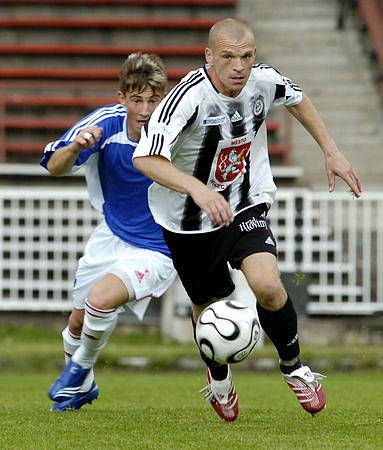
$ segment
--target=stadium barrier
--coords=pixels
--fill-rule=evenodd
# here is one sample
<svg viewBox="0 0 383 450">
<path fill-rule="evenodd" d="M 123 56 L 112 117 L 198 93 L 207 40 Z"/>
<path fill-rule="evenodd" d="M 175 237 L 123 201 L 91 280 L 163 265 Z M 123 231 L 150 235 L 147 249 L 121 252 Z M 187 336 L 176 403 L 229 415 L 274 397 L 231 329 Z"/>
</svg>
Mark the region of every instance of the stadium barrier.
<svg viewBox="0 0 383 450">
<path fill-rule="evenodd" d="M 383 192 L 364 193 L 362 198 L 357 200 L 348 193 L 333 193 L 280 189 L 269 215 L 271 226 L 278 244 L 281 271 L 291 277 L 294 283 L 301 284 L 306 293 L 306 309 L 309 314 L 370 314 L 383 310 Z M 81 255 L 89 235 L 100 219 L 99 213 L 92 209 L 83 188 L 33 188 L 27 186 L 16 189 L 0 187 L 0 310 L 39 311 L 66 311 L 71 309 L 71 288 L 77 260 Z M 182 306 L 182 300 L 175 300 L 175 308 Z"/>
</svg>

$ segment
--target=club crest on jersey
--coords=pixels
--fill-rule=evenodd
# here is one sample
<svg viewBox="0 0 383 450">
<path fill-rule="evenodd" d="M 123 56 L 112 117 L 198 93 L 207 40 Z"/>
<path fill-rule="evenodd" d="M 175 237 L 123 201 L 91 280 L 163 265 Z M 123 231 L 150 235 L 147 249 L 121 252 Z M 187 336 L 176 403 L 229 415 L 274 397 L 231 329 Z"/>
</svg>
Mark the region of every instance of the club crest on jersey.
<svg viewBox="0 0 383 450">
<path fill-rule="evenodd" d="M 264 102 L 262 97 L 258 97 L 254 104 L 253 109 L 253 111 L 255 116 L 259 116 L 262 115 L 264 108 Z"/>
<path fill-rule="evenodd" d="M 215 156 L 212 165 L 210 175 L 209 174 L 208 186 L 215 190 L 220 191 L 224 190 L 228 186 L 232 184 L 235 180 L 246 172 L 246 158 L 249 153 L 253 135 L 247 135 L 245 136 L 229 140 L 223 140 L 219 142 Z"/>
<path fill-rule="evenodd" d="M 204 118 L 202 123 L 203 123 L 204 126 L 215 126 L 223 124 L 226 122 L 226 116 L 222 115 L 219 116 L 209 117 Z"/>
</svg>

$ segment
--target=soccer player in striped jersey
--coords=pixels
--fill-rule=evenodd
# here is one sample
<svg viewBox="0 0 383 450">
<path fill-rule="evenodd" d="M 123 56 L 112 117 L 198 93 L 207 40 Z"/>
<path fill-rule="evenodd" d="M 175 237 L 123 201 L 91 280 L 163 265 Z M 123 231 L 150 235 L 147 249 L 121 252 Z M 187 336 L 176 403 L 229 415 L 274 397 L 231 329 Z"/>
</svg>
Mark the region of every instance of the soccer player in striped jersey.
<svg viewBox="0 0 383 450">
<path fill-rule="evenodd" d="M 63 334 L 64 349 L 67 365 L 49 391 L 50 398 L 54 400 L 53 411 L 75 410 L 97 398 L 99 391 L 94 379 L 93 368 L 100 351 L 106 344 L 117 322 L 118 309 L 130 308 L 141 320 L 152 297 L 160 297 L 172 283 L 176 275 L 160 226 L 155 223 L 148 207 L 147 190 L 152 181 L 132 166 L 132 156 L 141 134 L 141 130 L 164 95 L 167 81 L 164 65 L 158 56 L 138 53 L 130 55 L 122 65 L 118 95 L 120 103 L 101 107 L 78 122 L 58 140 L 47 145 L 40 164 L 53 175 L 65 175 L 85 165 L 88 192 L 91 204 L 103 214 L 103 220 L 90 237 L 83 256 L 79 261 L 73 289 L 73 310 Z"/>
<path fill-rule="evenodd" d="M 274 200 L 276 189 L 271 172 L 268 154 L 265 119 L 269 110 L 274 105 L 284 105 L 303 125 L 318 143 L 324 155 L 330 191 L 334 188 L 335 176 L 339 176 L 346 182 L 357 197 L 361 194 L 360 181 L 353 167 L 338 149 L 308 97 L 303 94 L 299 86 L 267 64 L 255 64 L 256 47 L 252 30 L 242 21 L 228 18 L 218 22 L 211 28 L 205 55 L 207 62 L 206 66 L 191 72 L 173 89 L 155 110 L 134 153 L 134 165 L 156 182 L 149 188 L 149 204 L 155 219 L 164 228 L 164 235 L 172 254 L 175 267 L 192 302 L 194 324 L 203 309 L 210 303 L 230 295 L 235 288 L 226 263 L 235 269 L 242 270 L 257 299 L 257 307 L 260 323 L 278 351 L 282 375 L 306 411 L 314 415 L 325 407 L 326 399 L 319 375 L 314 373 L 300 362 L 296 312 L 292 302 L 281 281 L 277 263 L 277 244 L 265 218 Z M 202 355 L 208 369 L 208 399 L 220 417 L 228 421 L 234 421 L 238 414 L 238 401 L 230 369 L 227 365 L 219 365 Z"/>
</svg>

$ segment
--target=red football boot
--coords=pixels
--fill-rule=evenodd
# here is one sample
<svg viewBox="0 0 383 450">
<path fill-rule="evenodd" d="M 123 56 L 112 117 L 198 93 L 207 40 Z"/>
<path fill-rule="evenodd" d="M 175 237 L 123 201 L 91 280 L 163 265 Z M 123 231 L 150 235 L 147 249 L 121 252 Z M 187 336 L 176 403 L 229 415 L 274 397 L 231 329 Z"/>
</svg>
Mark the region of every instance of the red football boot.
<svg viewBox="0 0 383 450">
<path fill-rule="evenodd" d="M 221 381 L 215 380 L 212 378 L 209 368 L 207 374 L 208 385 L 199 391 L 201 392 L 205 392 L 205 397 L 206 401 L 210 402 L 217 414 L 225 421 L 235 421 L 239 414 L 238 399 L 232 377 L 231 371 L 229 366 L 227 378 Z"/>
<path fill-rule="evenodd" d="M 326 377 L 320 374 L 311 372 L 310 368 L 307 366 L 303 366 L 288 374 L 282 374 L 287 384 L 295 394 L 298 400 L 306 411 L 313 415 L 323 410 L 326 406 L 326 394 L 319 380 Z"/>
</svg>

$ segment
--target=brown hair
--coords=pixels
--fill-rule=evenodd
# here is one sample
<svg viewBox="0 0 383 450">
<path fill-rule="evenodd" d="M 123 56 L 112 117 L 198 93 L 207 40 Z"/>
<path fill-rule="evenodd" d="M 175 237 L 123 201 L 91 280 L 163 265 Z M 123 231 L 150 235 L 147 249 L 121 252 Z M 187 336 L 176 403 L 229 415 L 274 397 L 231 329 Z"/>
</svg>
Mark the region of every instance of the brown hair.
<svg viewBox="0 0 383 450">
<path fill-rule="evenodd" d="M 153 90 L 154 93 L 163 93 L 165 90 L 167 82 L 167 77 L 164 65 L 160 57 L 154 54 L 140 53 L 131 53 L 124 62 L 121 68 L 119 82 L 119 88 L 124 93 L 134 90 L 142 91 L 149 87 Z"/>
</svg>

